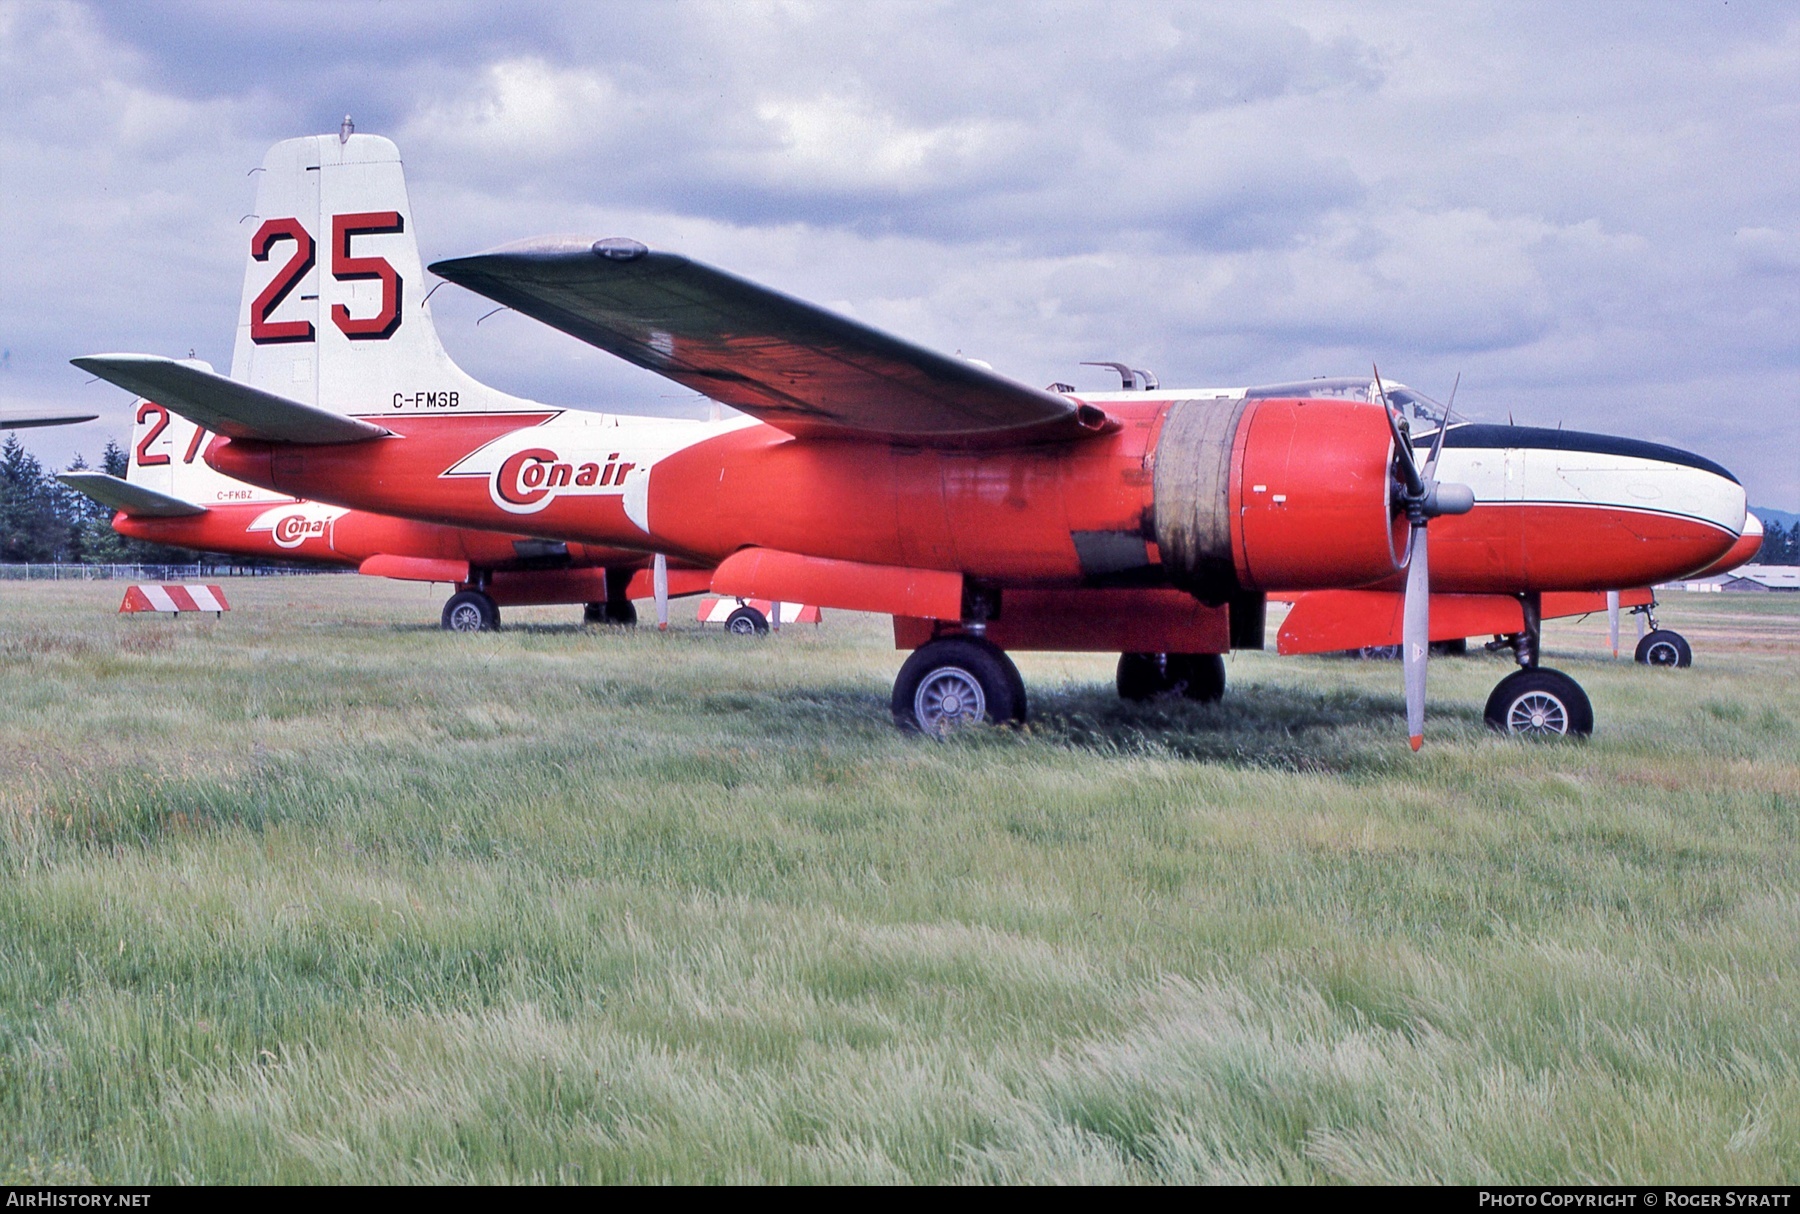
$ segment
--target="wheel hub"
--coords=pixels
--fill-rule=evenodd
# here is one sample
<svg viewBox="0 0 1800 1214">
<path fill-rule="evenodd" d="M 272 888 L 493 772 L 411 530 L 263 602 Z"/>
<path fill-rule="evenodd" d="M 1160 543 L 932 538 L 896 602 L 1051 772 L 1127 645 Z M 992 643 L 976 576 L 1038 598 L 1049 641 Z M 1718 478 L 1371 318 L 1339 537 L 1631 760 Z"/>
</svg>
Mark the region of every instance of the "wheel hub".
<svg viewBox="0 0 1800 1214">
<path fill-rule="evenodd" d="M 1568 731 L 1568 711 L 1559 699 L 1545 692 L 1531 692 L 1515 701 L 1508 715 L 1509 732 L 1542 735 L 1561 735 Z"/>
<path fill-rule="evenodd" d="M 954 730 L 981 723 L 985 719 L 987 710 L 985 696 L 978 681 L 971 673 L 958 667 L 944 667 L 929 673 L 920 683 L 914 698 L 914 716 L 925 732 L 942 736 Z"/>
</svg>

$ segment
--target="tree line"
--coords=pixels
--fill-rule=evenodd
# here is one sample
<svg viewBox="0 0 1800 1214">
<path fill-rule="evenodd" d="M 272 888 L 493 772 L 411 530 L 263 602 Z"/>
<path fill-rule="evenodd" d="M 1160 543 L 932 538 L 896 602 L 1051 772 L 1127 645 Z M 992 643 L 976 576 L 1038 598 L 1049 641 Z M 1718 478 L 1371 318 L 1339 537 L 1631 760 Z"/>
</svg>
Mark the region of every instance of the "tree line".
<svg viewBox="0 0 1800 1214">
<path fill-rule="evenodd" d="M 1764 540 L 1761 549 L 1753 559 L 1755 563 L 1767 565 L 1800 565 L 1800 520 L 1784 528 L 1777 522 L 1766 523 Z"/>
<path fill-rule="evenodd" d="M 123 537 L 111 529 L 112 510 L 63 485 L 10 433 L 0 448 L 0 563 L 133 564 L 193 563 L 200 555 L 189 550 Z M 123 478 L 128 470 L 128 453 L 109 439 L 101 458 L 101 471 Z M 88 471 L 90 467 L 79 454 L 65 471 Z"/>
</svg>

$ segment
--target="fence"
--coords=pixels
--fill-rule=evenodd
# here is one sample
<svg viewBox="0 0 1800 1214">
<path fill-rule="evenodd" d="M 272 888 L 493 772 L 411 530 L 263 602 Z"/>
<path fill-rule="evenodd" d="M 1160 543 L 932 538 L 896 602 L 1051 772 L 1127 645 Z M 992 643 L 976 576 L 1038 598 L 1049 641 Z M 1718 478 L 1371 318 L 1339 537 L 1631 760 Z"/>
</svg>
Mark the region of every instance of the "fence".
<svg viewBox="0 0 1800 1214">
<path fill-rule="evenodd" d="M 222 564 L 61 564 L 29 563 L 25 564 L 0 564 L 0 581 L 21 580 L 100 580 L 123 579 L 157 582 L 174 582 L 204 578 L 231 577 L 305 576 L 354 572 L 349 570 Z"/>
</svg>

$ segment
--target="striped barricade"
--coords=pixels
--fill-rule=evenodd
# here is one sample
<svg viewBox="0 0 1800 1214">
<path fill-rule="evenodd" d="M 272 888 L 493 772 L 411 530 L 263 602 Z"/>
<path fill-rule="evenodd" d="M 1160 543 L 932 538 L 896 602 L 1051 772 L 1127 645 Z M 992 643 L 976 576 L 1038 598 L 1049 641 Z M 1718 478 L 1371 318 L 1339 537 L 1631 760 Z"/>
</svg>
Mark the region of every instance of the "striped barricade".
<svg viewBox="0 0 1800 1214">
<path fill-rule="evenodd" d="M 697 613 L 699 623 L 724 623 L 732 613 L 741 606 L 753 608 L 777 626 L 793 623 L 807 623 L 818 624 L 822 622 L 822 613 L 818 606 L 791 602 L 779 603 L 780 614 L 778 618 L 774 614 L 776 604 L 760 599 L 741 600 L 734 598 L 709 597 L 702 598 Z"/>
<path fill-rule="evenodd" d="M 213 611 L 217 616 L 230 609 L 222 590 L 216 585 L 173 585 L 139 584 L 128 587 L 119 613 L 150 612 L 179 613 L 189 611 Z"/>
</svg>

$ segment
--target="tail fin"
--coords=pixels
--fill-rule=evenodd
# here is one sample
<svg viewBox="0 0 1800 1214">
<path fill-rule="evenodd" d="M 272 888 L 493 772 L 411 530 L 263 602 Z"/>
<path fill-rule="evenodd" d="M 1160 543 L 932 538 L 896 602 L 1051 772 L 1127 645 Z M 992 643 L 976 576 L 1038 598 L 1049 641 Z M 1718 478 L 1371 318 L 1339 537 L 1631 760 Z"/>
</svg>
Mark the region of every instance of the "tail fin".
<svg viewBox="0 0 1800 1214">
<path fill-rule="evenodd" d="M 167 497 L 202 506 L 226 503 L 278 502 L 292 500 L 289 496 L 246 484 L 221 474 L 206 464 L 202 452 L 211 435 L 199 425 L 150 400 L 140 399 L 133 404 L 133 427 L 125 479 L 130 483 Z"/>
<path fill-rule="evenodd" d="M 301 137 L 276 144 L 264 158 L 251 227 L 231 378 L 285 398 L 354 416 L 461 413 L 542 408 L 483 386 L 454 365 L 439 342 L 425 298 L 428 288 L 419 255 L 399 151 L 390 140 L 370 134 Z"/>
</svg>

